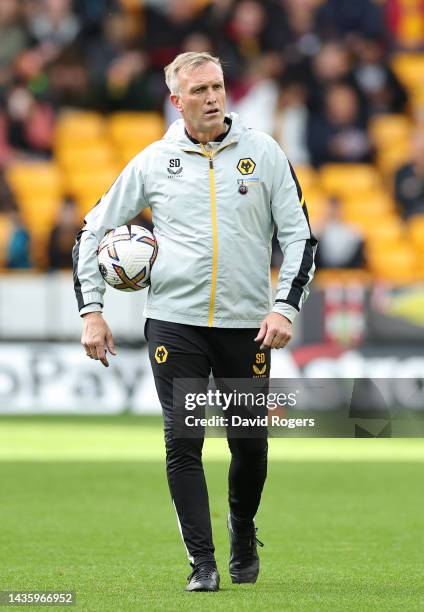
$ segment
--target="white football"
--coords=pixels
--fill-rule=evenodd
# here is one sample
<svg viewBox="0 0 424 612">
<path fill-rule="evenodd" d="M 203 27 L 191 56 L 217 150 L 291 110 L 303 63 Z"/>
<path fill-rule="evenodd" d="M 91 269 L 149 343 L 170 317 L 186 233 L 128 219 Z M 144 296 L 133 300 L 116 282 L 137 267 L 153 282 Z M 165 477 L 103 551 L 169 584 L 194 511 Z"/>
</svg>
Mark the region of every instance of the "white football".
<svg viewBox="0 0 424 612">
<path fill-rule="evenodd" d="M 150 272 L 157 255 L 157 242 L 152 233 L 143 227 L 136 225 L 124 225 L 108 232 L 99 244 L 98 253 L 99 270 L 106 282 L 115 289 L 128 292 L 138 291 L 150 286 Z"/>
</svg>

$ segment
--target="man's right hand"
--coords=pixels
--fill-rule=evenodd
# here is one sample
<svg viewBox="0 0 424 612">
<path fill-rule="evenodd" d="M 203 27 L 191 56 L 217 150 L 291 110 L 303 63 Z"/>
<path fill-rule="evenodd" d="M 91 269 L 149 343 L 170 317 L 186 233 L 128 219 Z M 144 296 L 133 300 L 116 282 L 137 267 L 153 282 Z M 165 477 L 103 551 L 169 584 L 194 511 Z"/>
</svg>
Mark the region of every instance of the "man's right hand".
<svg viewBox="0 0 424 612">
<path fill-rule="evenodd" d="M 99 360 L 106 367 L 110 367 L 106 355 L 107 350 L 113 355 L 117 355 L 115 348 L 112 333 L 109 327 L 100 312 L 91 312 L 83 315 L 83 329 L 81 343 L 84 347 L 87 356 L 92 359 Z"/>
</svg>

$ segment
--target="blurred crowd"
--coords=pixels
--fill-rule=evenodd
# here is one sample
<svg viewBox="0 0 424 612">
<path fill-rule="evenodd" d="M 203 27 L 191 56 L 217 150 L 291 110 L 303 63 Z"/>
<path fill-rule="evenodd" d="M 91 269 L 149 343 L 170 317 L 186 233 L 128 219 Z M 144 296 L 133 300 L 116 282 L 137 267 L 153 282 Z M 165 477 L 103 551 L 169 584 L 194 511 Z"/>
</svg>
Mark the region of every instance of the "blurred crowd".
<svg viewBox="0 0 424 612">
<path fill-rule="evenodd" d="M 403 50 L 421 52 L 424 48 L 424 2 L 419 0 L 216 0 L 212 2 L 190 0 L 0 0 L 0 169 L 19 159 L 50 159 L 52 155 L 55 122 L 59 112 L 66 108 L 89 109 L 103 113 L 119 111 L 160 111 L 169 123 L 176 117 L 169 103 L 163 77 L 163 67 L 182 51 L 210 51 L 219 56 L 224 64 L 230 109 L 239 113 L 248 125 L 266 131 L 278 140 L 293 164 L 319 166 L 328 163 L 373 163 L 375 153 L 368 127 L 370 119 L 382 113 L 410 114 L 408 93 L 390 66 L 392 52 Z M 418 133 L 414 147 L 415 159 L 402 168 L 396 178 L 396 196 L 405 219 L 413 211 L 424 212 L 424 137 Z M 49 242 L 49 268 L 70 266 L 70 249 L 77 220 L 72 214 L 72 199 L 66 199 Z M 16 229 L 7 257 L 8 267 L 30 267 L 29 245 L 30 237 L 18 212 L 13 212 L 13 222 Z M 336 265 L 365 265 L 359 239 L 342 239 L 349 256 Z M 0 173 L 0 209 L 17 209 L 4 175 Z M 333 201 L 329 207 L 327 229 L 341 223 L 337 202 Z M 323 267 L 332 265 L 330 248 L 330 261 L 319 261 Z M 67 256 L 59 256 L 61 244 Z"/>
</svg>

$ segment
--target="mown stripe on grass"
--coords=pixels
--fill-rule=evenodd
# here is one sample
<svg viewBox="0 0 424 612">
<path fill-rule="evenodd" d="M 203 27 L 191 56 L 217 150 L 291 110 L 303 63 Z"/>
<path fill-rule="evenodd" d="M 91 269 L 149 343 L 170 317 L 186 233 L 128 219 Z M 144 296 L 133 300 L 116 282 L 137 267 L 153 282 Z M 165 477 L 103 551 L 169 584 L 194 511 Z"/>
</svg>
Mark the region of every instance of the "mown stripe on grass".
<svg viewBox="0 0 424 612">
<path fill-rule="evenodd" d="M 74 423 L 67 421 L 61 422 L 7 421 L 0 424 L 0 461 L 43 461 L 47 460 L 62 461 L 76 460 L 81 461 L 155 461 L 164 459 L 163 434 L 160 425 L 153 427 L 101 424 L 78 422 Z M 284 439 L 270 439 L 270 459 L 278 461 L 339 461 L 353 462 L 376 461 L 380 462 L 399 461 L 424 462 L 424 439 Z M 228 458 L 229 452 L 225 439 L 211 438 L 206 440 L 204 456 L 208 461 L 218 461 Z"/>
</svg>

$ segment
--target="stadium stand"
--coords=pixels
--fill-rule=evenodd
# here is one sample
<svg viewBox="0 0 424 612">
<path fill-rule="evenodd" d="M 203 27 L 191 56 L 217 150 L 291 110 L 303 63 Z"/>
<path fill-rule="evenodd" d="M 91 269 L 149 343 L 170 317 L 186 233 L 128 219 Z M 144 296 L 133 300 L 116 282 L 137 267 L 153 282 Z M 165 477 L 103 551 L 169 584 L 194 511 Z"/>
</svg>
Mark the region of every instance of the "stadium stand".
<svg viewBox="0 0 424 612">
<path fill-rule="evenodd" d="M 95 4 L 89 0 L 34 0 L 30 2 L 7 0 L 0 4 L 0 167 L 17 203 L 11 206 L 4 191 L 0 190 L 0 267 L 6 267 L 6 250 L 14 226 L 7 211 L 16 206 L 31 237 L 31 256 L 34 269 L 54 268 L 48 254 L 50 233 L 55 226 L 64 198 L 71 198 L 79 222 L 106 190 L 129 159 L 163 134 L 170 119 L 162 73 L 163 66 L 179 51 L 207 48 L 224 59 L 230 105 L 259 125 L 269 125 L 270 132 L 290 148 L 293 138 L 283 132 L 293 119 L 298 127 L 295 143 L 315 165 L 294 163 L 307 200 L 313 229 L 319 235 L 325 225 L 331 197 L 340 200 L 341 221 L 364 236 L 367 269 L 374 279 L 401 283 L 424 280 L 424 214 L 404 221 L 395 198 L 394 181 L 397 170 L 411 161 L 411 138 L 424 120 L 424 21 L 418 3 L 395 0 L 361 0 L 359 11 L 341 12 L 333 0 L 268 0 L 261 2 L 254 0 L 173 0 L 169 2 L 133 0 L 104 0 Z M 323 163 L 306 149 L 314 127 L 324 120 L 324 107 L 335 91 L 354 107 L 345 124 L 342 112 L 337 125 L 324 124 L 329 151 L 338 151 L 337 163 Z M 367 155 L 354 157 L 361 147 Z M 363 134 L 370 142 L 363 148 Z M 348 144 L 349 155 L 343 155 Z"/>
</svg>

